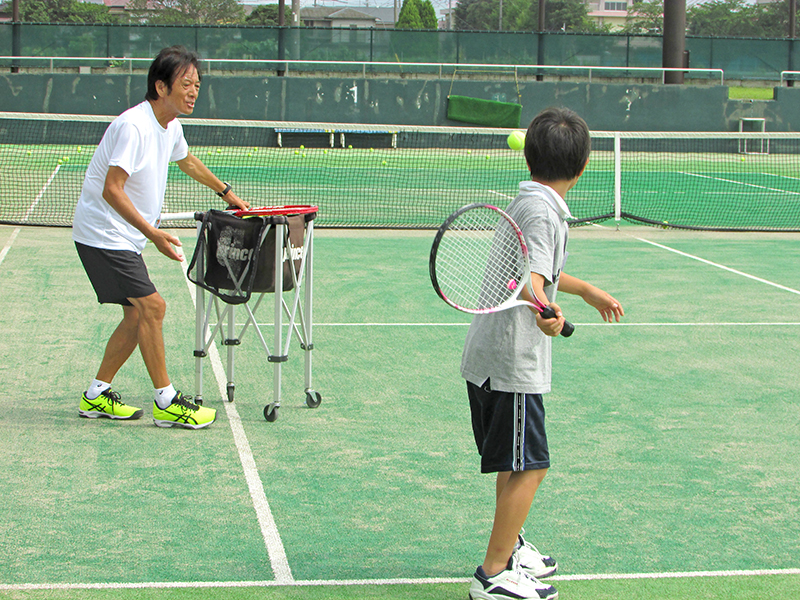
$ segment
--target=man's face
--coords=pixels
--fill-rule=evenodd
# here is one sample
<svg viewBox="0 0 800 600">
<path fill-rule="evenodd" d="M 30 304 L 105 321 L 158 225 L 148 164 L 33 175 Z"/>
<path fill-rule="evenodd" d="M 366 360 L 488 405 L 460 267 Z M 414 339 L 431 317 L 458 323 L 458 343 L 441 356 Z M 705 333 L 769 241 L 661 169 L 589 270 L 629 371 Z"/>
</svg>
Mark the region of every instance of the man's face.
<svg viewBox="0 0 800 600">
<path fill-rule="evenodd" d="M 191 115 L 193 111 L 199 94 L 200 84 L 200 77 L 194 65 L 189 65 L 186 70 L 175 79 L 170 90 L 164 82 L 158 82 L 159 87 L 158 90 L 160 95 L 165 99 L 167 104 L 176 114 Z"/>
</svg>

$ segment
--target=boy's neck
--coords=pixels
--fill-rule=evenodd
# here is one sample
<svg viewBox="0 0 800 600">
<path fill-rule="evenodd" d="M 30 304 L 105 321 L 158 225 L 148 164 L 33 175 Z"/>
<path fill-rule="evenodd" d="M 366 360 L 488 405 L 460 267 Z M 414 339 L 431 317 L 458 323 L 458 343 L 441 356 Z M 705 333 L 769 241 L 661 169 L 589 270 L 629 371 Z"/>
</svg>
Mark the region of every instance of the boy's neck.
<svg viewBox="0 0 800 600">
<path fill-rule="evenodd" d="M 577 177 L 571 180 L 546 181 L 541 179 L 532 178 L 532 181 L 548 186 L 558 193 L 561 198 L 564 199 L 567 192 L 576 184 L 579 177 Z"/>
</svg>

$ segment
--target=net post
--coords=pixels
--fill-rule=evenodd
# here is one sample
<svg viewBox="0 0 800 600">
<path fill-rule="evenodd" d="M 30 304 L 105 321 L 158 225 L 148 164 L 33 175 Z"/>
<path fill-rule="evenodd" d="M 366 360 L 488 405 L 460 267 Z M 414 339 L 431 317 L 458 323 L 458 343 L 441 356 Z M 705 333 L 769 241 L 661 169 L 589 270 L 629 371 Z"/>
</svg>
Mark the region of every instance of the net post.
<svg viewBox="0 0 800 600">
<path fill-rule="evenodd" d="M 619 132 L 615 132 L 614 137 L 614 209 L 615 219 L 618 228 L 621 220 L 621 138 Z"/>
</svg>

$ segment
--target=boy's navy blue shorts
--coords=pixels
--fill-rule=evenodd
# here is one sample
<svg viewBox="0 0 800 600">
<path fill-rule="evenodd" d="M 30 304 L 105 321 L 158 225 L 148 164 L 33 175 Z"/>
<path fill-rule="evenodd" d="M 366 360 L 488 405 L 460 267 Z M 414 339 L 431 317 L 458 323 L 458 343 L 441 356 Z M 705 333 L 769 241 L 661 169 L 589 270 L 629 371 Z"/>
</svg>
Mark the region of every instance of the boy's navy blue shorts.
<svg viewBox="0 0 800 600">
<path fill-rule="evenodd" d="M 489 379 L 481 387 L 467 382 L 472 418 L 473 433 L 481 459 L 481 472 L 486 473 L 545 469 L 550 467 L 549 453 L 545 429 L 545 411 L 541 394 L 526 394 L 491 390 Z"/>
<path fill-rule="evenodd" d="M 127 298 L 142 298 L 155 293 L 156 289 L 150 278 L 141 254 L 126 250 L 110 250 L 92 247 L 76 242 L 75 243 L 80 259 L 95 291 L 99 303 L 112 303 L 127 306 L 133 306 Z"/>
</svg>

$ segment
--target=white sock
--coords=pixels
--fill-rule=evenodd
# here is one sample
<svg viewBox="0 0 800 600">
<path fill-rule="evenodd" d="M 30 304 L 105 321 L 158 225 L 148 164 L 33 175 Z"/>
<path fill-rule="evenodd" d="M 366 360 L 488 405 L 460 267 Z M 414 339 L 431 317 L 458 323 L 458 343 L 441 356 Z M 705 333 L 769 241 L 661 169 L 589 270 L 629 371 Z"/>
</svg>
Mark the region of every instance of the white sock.
<svg viewBox="0 0 800 600">
<path fill-rule="evenodd" d="M 97 379 L 94 379 L 87 390 L 85 394 L 87 399 L 91 400 L 95 399 L 104 391 L 110 388 L 112 384 L 105 382 L 101 381 Z"/>
<path fill-rule="evenodd" d="M 172 384 L 170 384 L 166 387 L 154 390 L 155 398 L 155 402 L 162 410 L 169 406 L 176 395 L 176 391 Z"/>
</svg>

